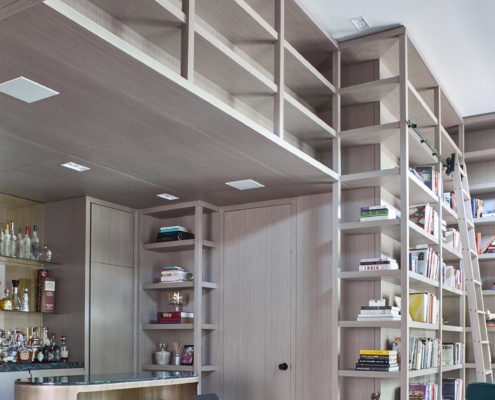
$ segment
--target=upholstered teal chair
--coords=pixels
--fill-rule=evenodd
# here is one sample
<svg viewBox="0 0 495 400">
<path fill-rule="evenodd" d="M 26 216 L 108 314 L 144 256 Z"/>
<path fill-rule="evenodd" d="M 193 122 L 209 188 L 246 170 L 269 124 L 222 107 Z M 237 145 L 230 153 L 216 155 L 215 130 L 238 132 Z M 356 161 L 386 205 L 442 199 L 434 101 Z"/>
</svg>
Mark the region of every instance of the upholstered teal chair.
<svg viewBox="0 0 495 400">
<path fill-rule="evenodd" d="M 195 395 L 191 397 L 191 400 L 219 400 L 219 397 L 215 394 L 211 393 L 209 394 L 205 394 Z"/>
<path fill-rule="evenodd" d="M 479 382 L 475 382 L 469 384 L 466 389 L 466 400 L 495 400 L 495 384 L 489 383 Z"/>
</svg>

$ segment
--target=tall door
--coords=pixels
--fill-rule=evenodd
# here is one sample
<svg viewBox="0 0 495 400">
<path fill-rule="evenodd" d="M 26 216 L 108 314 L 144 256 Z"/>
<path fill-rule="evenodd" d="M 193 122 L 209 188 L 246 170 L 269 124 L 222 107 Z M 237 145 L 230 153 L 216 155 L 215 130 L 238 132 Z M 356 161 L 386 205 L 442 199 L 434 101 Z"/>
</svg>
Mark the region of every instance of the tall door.
<svg viewBox="0 0 495 400">
<path fill-rule="evenodd" d="M 90 361 L 89 370 L 92 374 L 130 372 L 133 368 L 133 342 L 134 300 L 134 246 L 133 242 L 134 222 L 134 213 L 92 203 L 91 208 L 91 257 L 90 288 Z"/>
<path fill-rule="evenodd" d="M 267 400 L 290 399 L 291 391 L 291 343 L 293 336 L 291 326 L 293 322 L 292 287 L 295 281 L 293 256 L 292 252 L 294 239 L 292 216 L 291 203 L 238 210 L 225 211 L 223 222 L 223 332 L 224 339 L 223 360 L 224 400 Z"/>
</svg>

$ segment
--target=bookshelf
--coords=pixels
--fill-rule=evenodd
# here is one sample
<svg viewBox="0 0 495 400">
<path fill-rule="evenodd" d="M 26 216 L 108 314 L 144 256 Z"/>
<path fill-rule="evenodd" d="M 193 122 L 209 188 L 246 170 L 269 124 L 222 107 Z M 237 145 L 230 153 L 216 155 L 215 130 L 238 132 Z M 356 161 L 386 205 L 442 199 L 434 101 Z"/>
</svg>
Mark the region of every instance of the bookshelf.
<svg viewBox="0 0 495 400">
<path fill-rule="evenodd" d="M 465 159 L 469 176 L 469 183 L 471 196 L 483 200 L 485 211 L 495 209 L 495 184 L 492 171 L 495 164 L 495 143 L 493 139 L 493 134 L 495 130 L 495 120 L 492 114 L 466 118 L 464 132 L 458 133 L 464 137 Z M 483 298 L 486 310 L 493 313 L 495 309 L 495 292 L 492 288 L 495 281 L 493 270 L 495 263 L 495 253 L 486 253 L 478 255 L 483 289 Z M 481 245 L 485 244 L 489 237 L 495 235 L 495 218 L 483 216 L 479 218 L 474 218 L 475 229 L 477 233 L 481 235 Z M 474 359 L 468 347 L 466 369 L 467 379 L 475 379 Z M 492 360 L 495 359 L 495 331 L 494 327 L 487 327 L 491 348 Z M 469 342 L 471 331 L 469 327 L 465 330 Z M 492 361 L 492 369 L 495 369 L 495 365 Z"/>
<path fill-rule="evenodd" d="M 338 285 L 334 300 L 339 304 L 338 330 L 340 357 L 337 362 L 339 399 L 369 398 L 372 392 L 380 392 L 383 398 L 408 399 L 409 384 L 429 382 L 437 384 L 440 390 L 443 378 L 464 378 L 464 364 L 442 366 L 441 361 L 429 368 L 409 370 L 407 351 L 402 350 L 401 370 L 397 372 L 355 371 L 355 365 L 360 349 L 390 349 L 395 338 L 401 337 L 401 344 L 407 349 L 411 338 L 432 338 L 439 344 L 446 342 L 464 342 L 465 323 L 463 290 L 444 285 L 440 272 L 434 280 L 408 270 L 409 250 L 425 243 L 439 255 L 440 261 L 460 269 L 461 254 L 452 248 L 443 245 L 441 223 L 442 218 L 449 228 L 457 228 L 457 214 L 444 204 L 441 186 L 437 195 L 408 170 L 420 166 L 432 166 L 437 172 L 442 170 L 440 162 L 412 128 L 408 127 L 408 119 L 416 124 L 426 138 L 446 157 L 453 153 L 461 154 L 457 137 L 451 135 L 463 122 L 424 60 L 405 28 L 396 28 L 387 31 L 341 42 L 341 125 L 338 135 L 341 146 L 341 212 L 338 232 L 340 255 L 333 260 L 339 267 L 335 275 Z M 409 309 L 409 294 L 424 292 L 438 298 L 438 319 L 428 323 L 409 320 L 403 311 L 401 321 L 356 321 L 360 308 L 368 304 L 369 299 L 385 298 L 388 305 L 394 305 L 394 297 L 400 296 L 402 310 Z M 409 220 L 409 207 L 423 204 L 430 204 L 439 217 L 432 234 Z M 358 222 L 360 207 L 385 204 L 395 208 L 402 213 L 398 219 Z M 361 259 L 386 256 L 396 259 L 402 268 L 395 270 L 357 271 Z M 448 177 L 441 174 L 447 188 L 451 185 Z"/>
<path fill-rule="evenodd" d="M 218 274 L 218 263 L 216 259 L 216 242 L 218 238 L 218 210 L 217 206 L 198 201 L 175 205 L 150 208 L 141 210 L 139 218 L 142 249 L 140 260 L 140 278 L 141 294 L 140 299 L 139 368 L 143 370 L 158 371 L 190 371 L 200 375 L 200 387 L 207 388 L 209 375 L 218 369 L 214 350 L 217 346 L 218 324 L 218 316 L 215 312 L 215 308 Z M 173 341 L 188 345 L 194 345 L 194 365 L 156 365 L 152 357 L 159 343 L 167 343 L 167 351 L 171 351 Z M 174 311 L 174 306 L 168 304 L 167 296 L 170 292 L 183 294 L 185 301 L 180 311 L 194 312 L 194 319 L 192 323 L 156 324 L 156 313 L 166 311 Z M 166 242 L 155 242 L 156 235 L 161 226 L 182 225 L 195 235 L 194 239 Z M 177 265 L 193 273 L 193 281 L 160 283 L 161 272 L 164 265 Z"/>
</svg>

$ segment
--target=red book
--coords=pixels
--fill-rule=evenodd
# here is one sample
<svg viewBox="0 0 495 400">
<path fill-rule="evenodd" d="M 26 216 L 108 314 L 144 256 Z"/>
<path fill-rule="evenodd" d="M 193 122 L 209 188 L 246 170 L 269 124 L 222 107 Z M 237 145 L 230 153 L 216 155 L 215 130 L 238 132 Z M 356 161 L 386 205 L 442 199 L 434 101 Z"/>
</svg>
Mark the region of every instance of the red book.
<svg viewBox="0 0 495 400">
<path fill-rule="evenodd" d="M 41 306 L 41 313 L 55 313 L 55 278 L 46 276 L 43 279 L 42 283 Z"/>
</svg>

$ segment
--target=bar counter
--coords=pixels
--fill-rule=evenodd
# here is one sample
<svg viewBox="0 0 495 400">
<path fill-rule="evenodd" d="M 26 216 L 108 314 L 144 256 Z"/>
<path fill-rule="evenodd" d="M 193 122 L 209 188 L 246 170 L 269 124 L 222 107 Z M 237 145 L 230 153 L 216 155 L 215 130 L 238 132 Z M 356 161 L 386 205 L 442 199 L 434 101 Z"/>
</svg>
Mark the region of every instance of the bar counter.
<svg viewBox="0 0 495 400">
<path fill-rule="evenodd" d="M 158 372 L 144 372 L 121 374 L 84 375 L 64 376 L 59 376 L 19 379 L 15 383 L 15 400 L 102 400 L 112 400 L 116 399 L 125 400 L 137 399 L 144 400 L 160 399 L 181 400 L 189 400 L 197 391 L 198 376 L 188 373 L 156 371 Z"/>
</svg>

